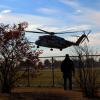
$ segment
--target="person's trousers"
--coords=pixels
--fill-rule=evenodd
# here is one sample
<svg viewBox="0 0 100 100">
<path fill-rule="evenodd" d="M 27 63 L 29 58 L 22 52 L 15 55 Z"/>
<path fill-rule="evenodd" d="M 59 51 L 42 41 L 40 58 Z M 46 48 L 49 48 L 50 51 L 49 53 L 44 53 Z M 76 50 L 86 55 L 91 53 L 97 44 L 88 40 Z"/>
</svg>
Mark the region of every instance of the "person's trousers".
<svg viewBox="0 0 100 100">
<path fill-rule="evenodd" d="M 72 76 L 68 76 L 70 77 L 64 77 L 64 90 L 68 89 L 72 90 Z"/>
</svg>

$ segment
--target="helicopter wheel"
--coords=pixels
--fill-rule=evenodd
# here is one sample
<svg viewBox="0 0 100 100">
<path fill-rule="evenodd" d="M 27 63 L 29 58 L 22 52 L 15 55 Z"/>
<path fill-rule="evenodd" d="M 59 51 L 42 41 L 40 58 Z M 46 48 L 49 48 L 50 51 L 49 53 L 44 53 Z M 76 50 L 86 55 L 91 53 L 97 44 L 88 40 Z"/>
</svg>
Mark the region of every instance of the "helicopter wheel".
<svg viewBox="0 0 100 100">
<path fill-rule="evenodd" d="M 39 45 L 37 45 L 37 48 L 39 48 Z"/>
<path fill-rule="evenodd" d="M 50 50 L 53 51 L 52 47 Z"/>
<path fill-rule="evenodd" d="M 62 51 L 62 49 L 59 50 Z"/>
</svg>

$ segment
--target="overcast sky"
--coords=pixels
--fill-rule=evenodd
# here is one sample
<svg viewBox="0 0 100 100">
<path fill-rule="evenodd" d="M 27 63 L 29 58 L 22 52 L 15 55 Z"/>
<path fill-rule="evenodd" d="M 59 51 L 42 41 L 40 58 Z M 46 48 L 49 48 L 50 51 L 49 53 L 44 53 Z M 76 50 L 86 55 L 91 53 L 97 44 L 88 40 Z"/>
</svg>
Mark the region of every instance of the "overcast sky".
<svg viewBox="0 0 100 100">
<path fill-rule="evenodd" d="M 89 36 L 89 40 L 90 40 L 89 44 L 91 48 L 94 48 L 99 51 L 98 52 L 98 54 L 100 50 L 99 46 L 100 48 L 100 0 L 0 0 L 0 23 L 10 24 L 24 22 L 22 21 L 27 21 L 29 24 L 29 26 L 27 30 L 36 30 L 36 28 L 40 28 L 45 29 L 51 31 L 59 31 L 76 30 L 80 30 L 91 29 L 92 31 L 90 35 Z M 61 51 L 55 49 L 55 50 L 51 52 L 50 49 L 46 48 L 39 48 L 44 50 L 44 55 L 46 56 L 51 55 L 64 55 L 67 53 L 71 53 L 73 48 L 74 47 L 69 47 L 71 48 L 64 49 L 61 53 Z M 29 34 L 29 33 L 26 35 L 30 41 L 34 41 L 39 38 L 37 37 L 40 35 L 34 34 Z M 71 40 L 76 41 L 75 38 L 74 38 L 70 36 L 69 38 L 69 34 L 64 34 L 66 35 L 61 35 L 63 38 Z M 79 35 L 81 34 L 83 33 L 79 33 Z M 74 32 L 73 34 L 75 34 Z"/>
</svg>

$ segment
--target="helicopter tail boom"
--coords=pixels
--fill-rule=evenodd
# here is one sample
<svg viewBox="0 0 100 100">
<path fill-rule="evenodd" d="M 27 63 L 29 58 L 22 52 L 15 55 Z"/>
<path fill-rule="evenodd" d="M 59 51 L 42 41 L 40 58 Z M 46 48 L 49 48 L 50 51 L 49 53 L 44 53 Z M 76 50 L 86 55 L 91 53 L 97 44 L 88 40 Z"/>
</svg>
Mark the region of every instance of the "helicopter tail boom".
<svg viewBox="0 0 100 100">
<path fill-rule="evenodd" d="M 76 42 L 77 46 L 78 45 L 84 41 L 86 38 L 89 42 L 87 35 L 85 34 L 83 34 L 83 36 L 82 34 Z"/>
</svg>

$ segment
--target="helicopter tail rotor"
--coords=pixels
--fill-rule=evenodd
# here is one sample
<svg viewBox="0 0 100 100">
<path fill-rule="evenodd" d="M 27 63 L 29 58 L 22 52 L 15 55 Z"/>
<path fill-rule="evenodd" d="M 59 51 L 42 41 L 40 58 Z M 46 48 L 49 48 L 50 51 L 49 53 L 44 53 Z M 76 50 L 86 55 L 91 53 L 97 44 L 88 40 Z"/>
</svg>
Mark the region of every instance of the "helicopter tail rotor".
<svg viewBox="0 0 100 100">
<path fill-rule="evenodd" d="M 80 37 L 79 38 L 76 42 L 77 45 L 79 45 L 79 44 L 84 42 L 84 41 L 86 38 L 89 43 L 88 35 L 90 34 L 91 30 L 89 30 L 88 34 L 85 34 L 85 31 L 83 31 L 84 34 Z"/>
</svg>

